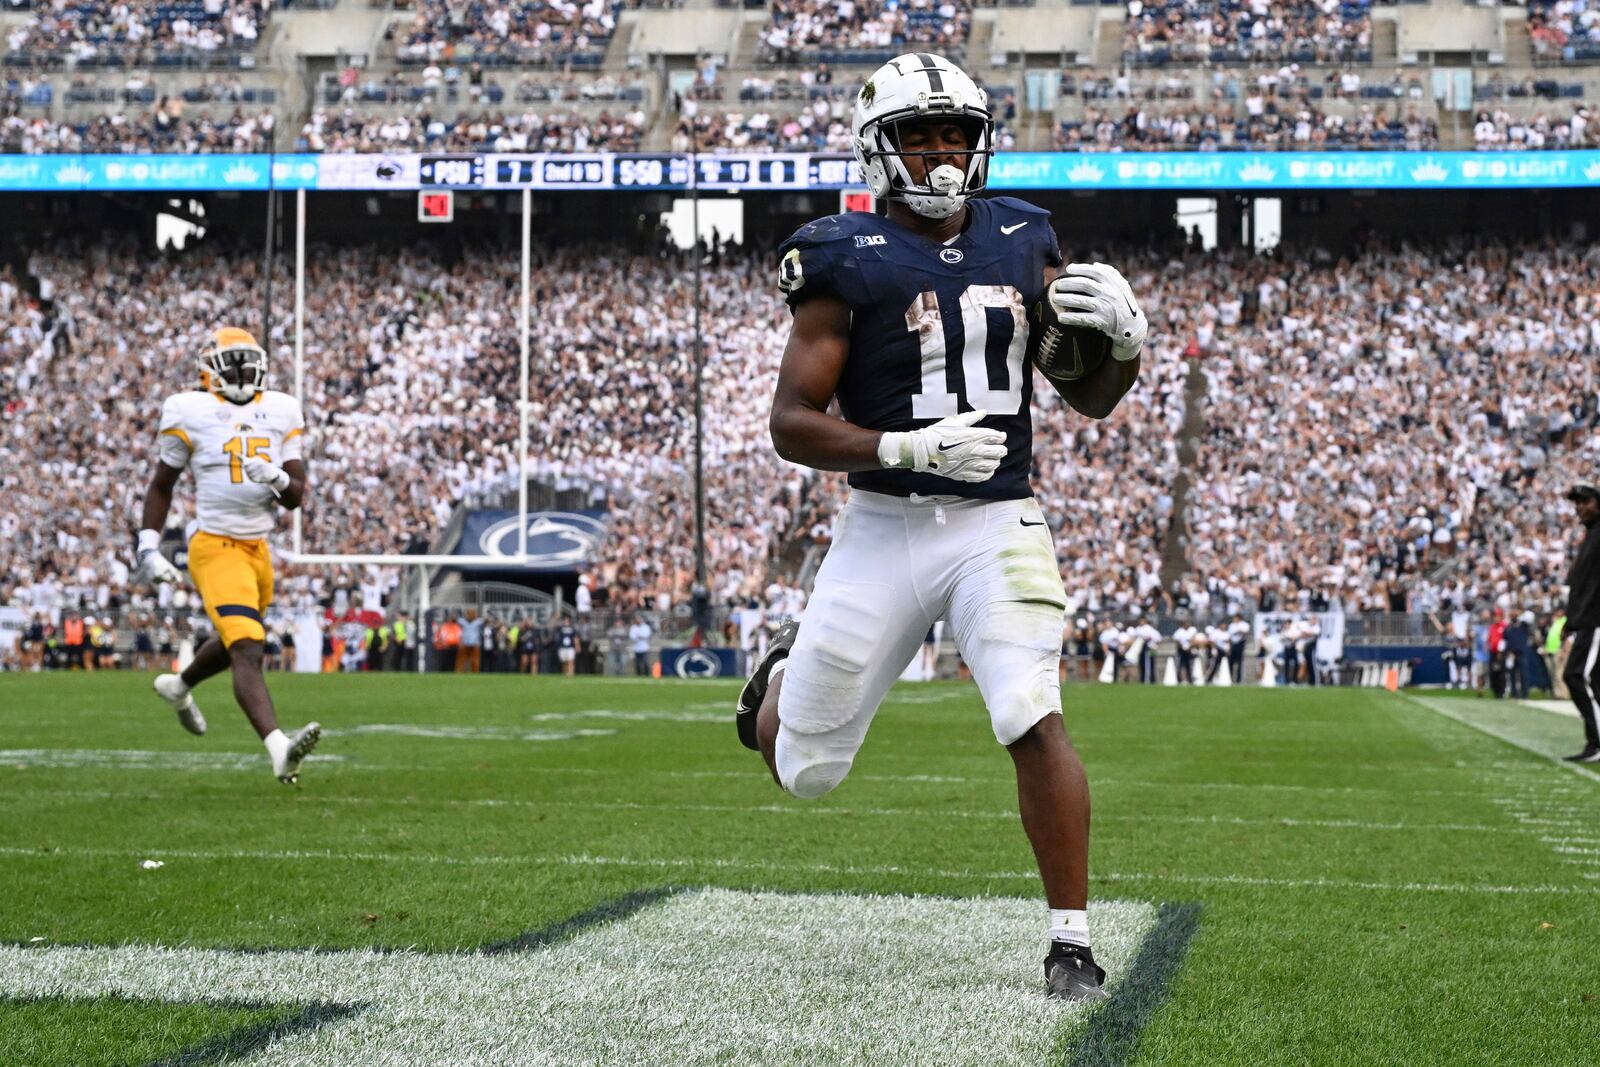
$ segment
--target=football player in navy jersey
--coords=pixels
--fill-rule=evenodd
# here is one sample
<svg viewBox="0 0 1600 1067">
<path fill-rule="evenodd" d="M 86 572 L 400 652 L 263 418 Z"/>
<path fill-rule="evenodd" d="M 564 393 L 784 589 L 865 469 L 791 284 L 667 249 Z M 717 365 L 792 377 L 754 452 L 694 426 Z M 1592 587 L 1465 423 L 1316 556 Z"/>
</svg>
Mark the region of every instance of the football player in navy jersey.
<svg viewBox="0 0 1600 1067">
<path fill-rule="evenodd" d="M 1071 406 L 1092 418 L 1107 416 L 1136 380 L 1147 323 L 1123 277 L 1104 264 L 1063 264 L 1048 212 L 1013 198 L 972 199 L 985 185 L 994 127 L 985 96 L 965 73 L 941 56 L 921 53 L 899 56 L 875 72 L 857 95 L 853 118 L 854 149 L 871 192 L 887 205 L 887 214 L 847 213 L 803 225 L 782 247 L 778 282 L 794 315 L 769 422 L 774 445 L 783 458 L 819 469 L 849 472 L 850 491 L 803 617 L 780 632 L 739 699 L 740 741 L 761 752 L 779 786 L 797 797 L 820 797 L 845 779 L 877 708 L 935 620 L 945 618 L 984 698 L 995 736 L 1015 761 L 1022 821 L 1040 867 L 1049 910 L 1048 995 L 1073 1000 L 1102 999 L 1104 972 L 1093 961 L 1086 913 L 1089 795 L 1085 773 L 1062 725 L 1057 664 L 1066 602 L 1050 528 L 1028 485 L 1031 457 L 1029 309 L 1036 306 L 1063 325 L 1094 328 L 1110 336 L 1112 357 L 1063 392 Z"/>
</svg>

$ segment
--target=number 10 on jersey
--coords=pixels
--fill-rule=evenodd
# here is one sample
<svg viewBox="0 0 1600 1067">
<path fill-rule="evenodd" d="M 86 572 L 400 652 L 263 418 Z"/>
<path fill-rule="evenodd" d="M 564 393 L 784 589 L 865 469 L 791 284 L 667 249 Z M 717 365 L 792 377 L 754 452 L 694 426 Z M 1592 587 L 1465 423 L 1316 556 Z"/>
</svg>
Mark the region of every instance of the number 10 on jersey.
<svg viewBox="0 0 1600 1067">
<path fill-rule="evenodd" d="M 1028 331 L 1026 312 L 1021 294 L 1014 286 L 973 284 L 959 297 L 959 311 L 964 333 L 960 370 L 955 382 L 971 409 L 986 409 L 990 415 L 1013 415 L 1021 410 Z M 929 290 L 919 294 L 906 313 L 907 330 L 918 335 L 921 358 L 921 387 L 912 398 L 914 419 L 939 419 L 959 415 L 960 394 L 951 391 L 947 368 L 946 335 L 937 292 Z M 997 389 L 989 373 L 989 323 L 987 311 L 990 307 L 1010 312 L 1014 324 L 1004 355 L 1005 382 Z"/>
</svg>

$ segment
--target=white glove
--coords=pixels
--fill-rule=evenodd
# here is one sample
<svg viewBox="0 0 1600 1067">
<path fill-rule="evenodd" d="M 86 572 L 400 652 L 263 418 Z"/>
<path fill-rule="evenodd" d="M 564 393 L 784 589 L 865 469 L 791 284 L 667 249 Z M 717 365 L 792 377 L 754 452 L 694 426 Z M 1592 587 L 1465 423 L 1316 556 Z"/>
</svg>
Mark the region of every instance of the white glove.
<svg viewBox="0 0 1600 1067">
<path fill-rule="evenodd" d="M 269 486 L 276 495 L 288 488 L 291 480 L 287 472 L 277 465 L 258 456 L 246 458 L 243 465 L 245 474 L 251 481 Z"/>
<path fill-rule="evenodd" d="M 934 474 L 962 482 L 974 483 L 989 480 L 1006 455 L 1005 435 L 997 430 L 977 428 L 976 424 L 988 414 L 980 408 L 966 414 L 943 419 L 927 427 L 913 431 L 884 433 L 879 441 L 878 454 L 882 467 Z"/>
<path fill-rule="evenodd" d="M 1115 268 L 1102 263 L 1086 264 L 1068 264 L 1066 272 L 1051 282 L 1047 295 L 1061 325 L 1096 329 L 1111 338 L 1113 359 L 1126 362 L 1138 357 L 1147 334 L 1147 319 L 1140 309 L 1126 280 Z"/>
<path fill-rule="evenodd" d="M 157 530 L 139 530 L 136 554 L 137 565 L 135 578 L 136 582 L 154 584 L 176 583 L 181 581 L 181 572 L 159 551 L 160 534 Z"/>
</svg>

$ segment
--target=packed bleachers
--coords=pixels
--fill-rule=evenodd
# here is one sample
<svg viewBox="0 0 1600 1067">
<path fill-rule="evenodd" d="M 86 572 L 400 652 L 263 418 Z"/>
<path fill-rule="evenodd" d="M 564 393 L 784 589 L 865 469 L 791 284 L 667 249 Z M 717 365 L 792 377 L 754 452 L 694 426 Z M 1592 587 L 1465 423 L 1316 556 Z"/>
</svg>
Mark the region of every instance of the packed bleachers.
<svg viewBox="0 0 1600 1067">
<path fill-rule="evenodd" d="M 1372 55 L 1371 0 L 1129 0 L 1124 28 L 1124 61 L 1143 66 L 1171 63 L 1229 63 L 1275 61 L 1310 63 L 1370 62 Z"/>
<path fill-rule="evenodd" d="M 162 98 L 153 108 L 130 114 L 100 114 L 57 121 L 24 112 L 0 120 L 0 151 L 11 153 L 105 152 L 186 154 L 224 152 L 266 152 L 276 119 L 271 112 L 238 107 L 212 112 L 209 108 L 190 113 L 179 99 Z"/>
<path fill-rule="evenodd" d="M 1528 0 L 1528 32 L 1535 57 L 1541 60 L 1570 62 L 1600 60 L 1600 8 L 1591 0 Z"/>
<path fill-rule="evenodd" d="M 643 106 L 650 97 L 646 82 L 636 74 L 620 79 L 609 75 L 583 76 L 572 74 L 519 74 L 487 72 L 476 62 L 463 69 L 453 64 L 443 68 L 433 63 L 420 71 L 409 69 L 378 72 L 349 67 L 324 79 L 317 94 L 322 105 L 445 105 L 467 104 L 496 107 L 513 104 L 578 103 L 623 103 Z"/>
<path fill-rule="evenodd" d="M 1592 244 L 1373 249 L 1351 261 L 1241 262 L 1211 268 L 1175 329 L 1206 368 L 1206 429 L 1195 468 L 1189 552 L 1196 582 L 1238 586 L 1259 602 L 1296 606 L 1310 597 L 1351 610 L 1435 610 L 1443 602 L 1546 611 L 1556 604 L 1570 559 L 1571 506 L 1562 497 L 1570 483 L 1592 479 L 1600 449 L 1596 354 L 1600 354 L 1599 253 Z M 1438 581 L 1426 578 L 1448 560 Z"/>
<path fill-rule="evenodd" d="M 1140 385 L 1111 418 L 1097 424 L 1068 413 L 1047 389 L 1036 395 L 1036 487 L 1053 521 L 1073 610 L 1126 612 L 1134 607 L 1298 604 L 1305 598 L 1361 609 L 1471 601 L 1547 607 L 1567 565 L 1565 484 L 1591 476 L 1599 459 L 1600 250 L 1533 243 L 1519 247 L 1371 248 L 1354 259 L 1263 260 L 1195 252 L 1068 249 L 1068 256 L 1119 262 L 1150 313 L 1153 327 Z M 308 406 L 314 427 L 307 543 L 325 551 L 392 551 L 429 543 L 461 500 L 496 499 L 511 486 L 515 421 L 502 402 L 515 368 L 513 263 L 481 252 L 448 267 L 423 254 L 320 249 L 309 260 Z M 35 254 L 30 268 L 52 297 L 41 304 L 14 275 L 0 275 L 0 409 L 6 417 L 0 484 L 11 501 L 0 540 L 0 572 L 15 576 L 88 572 L 126 585 L 124 550 L 149 457 L 140 449 L 88 453 L 89 442 L 146 440 L 159 397 L 189 383 L 189 352 L 212 324 L 254 305 L 257 260 L 204 251 L 161 262 L 123 250 L 57 248 Z M 536 270 L 534 434 L 542 443 L 537 472 L 612 510 L 612 534 L 600 569 L 613 604 L 682 604 L 692 572 L 691 526 L 684 520 L 691 421 L 682 416 L 692 377 L 689 278 L 677 259 L 600 248 L 540 252 Z M 771 285 L 771 263 L 730 254 L 706 273 L 716 312 L 706 317 L 707 459 L 711 565 L 731 598 L 762 589 L 784 542 L 828 539 L 843 480 L 789 466 L 773 455 L 763 426 L 788 318 Z M 1194 569 L 1179 590 L 1161 588 L 1189 376 L 1203 372 L 1205 402 L 1181 552 Z M 287 308 L 281 308 L 273 351 L 287 350 Z"/>
<path fill-rule="evenodd" d="M 1501 107 L 1476 111 L 1473 127 L 1474 148 L 1484 151 L 1593 148 L 1596 143 L 1595 105 L 1574 101 L 1564 108 L 1558 106 L 1508 109 Z"/>
<path fill-rule="evenodd" d="M 769 22 L 762 33 L 757 57 L 764 63 L 783 64 L 826 62 L 868 63 L 883 62 L 907 51 L 959 52 L 970 35 L 972 15 L 969 0 L 796 0 L 772 0 Z"/>
<path fill-rule="evenodd" d="M 120 2 L 64 2 L 35 5 L 31 19 L 13 28 L 6 40 L 6 65 L 57 66 L 70 62 L 76 70 L 98 67 L 163 67 L 236 63 L 257 48 L 271 6 L 263 0 L 124 0 Z"/>
<path fill-rule="evenodd" d="M 569 111 L 558 105 L 547 112 L 458 112 L 452 116 L 425 110 L 415 114 L 366 113 L 349 108 L 331 113 L 318 108 L 295 140 L 295 150 L 316 153 L 403 151 L 559 151 L 638 150 L 646 120 L 641 111 L 615 112 L 605 110 L 592 114 Z"/>
<path fill-rule="evenodd" d="M 1267 109 L 1256 115 L 1225 104 L 1209 109 L 1197 107 L 1132 105 L 1119 110 L 1088 107 L 1081 118 L 1061 120 L 1056 130 L 1054 148 L 1069 151 L 1162 151 L 1180 149 L 1221 150 L 1233 149 L 1310 151 L 1345 149 L 1421 150 L 1439 147 L 1438 123 L 1410 108 L 1402 115 L 1383 107 L 1362 106 L 1348 114 L 1328 114 L 1319 109 Z"/>
<path fill-rule="evenodd" d="M 598 67 L 615 28 L 618 4 L 609 0 L 486 0 L 462 7 L 440 0 L 417 0 L 413 17 L 391 29 L 398 61 L 412 65 L 454 60 L 496 65 L 534 66 L 555 65 Z"/>
<path fill-rule="evenodd" d="M 849 152 L 851 147 L 849 125 L 829 116 L 826 102 L 818 102 L 819 114 L 810 108 L 794 113 L 773 113 L 758 107 L 748 111 L 699 109 L 690 101 L 675 130 L 670 147 L 672 151 L 812 151 Z"/>
</svg>

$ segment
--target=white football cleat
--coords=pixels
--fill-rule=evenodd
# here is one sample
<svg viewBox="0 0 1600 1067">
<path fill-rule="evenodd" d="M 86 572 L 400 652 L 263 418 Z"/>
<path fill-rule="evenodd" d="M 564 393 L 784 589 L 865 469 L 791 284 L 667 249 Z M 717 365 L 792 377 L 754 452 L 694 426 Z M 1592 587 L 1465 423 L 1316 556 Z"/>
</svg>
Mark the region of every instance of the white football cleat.
<svg viewBox="0 0 1600 1067">
<path fill-rule="evenodd" d="M 313 721 L 289 736 L 290 744 L 285 751 L 281 764 L 277 759 L 273 760 L 273 771 L 277 778 L 285 784 L 292 785 L 297 783 L 299 763 L 314 750 L 320 738 L 320 724 Z"/>
<path fill-rule="evenodd" d="M 200 735 L 205 734 L 207 726 L 205 718 L 192 698 L 191 691 L 183 682 L 180 675 L 170 673 L 159 675 L 154 682 L 154 688 L 157 694 L 174 709 L 181 725 L 191 734 Z"/>
</svg>

